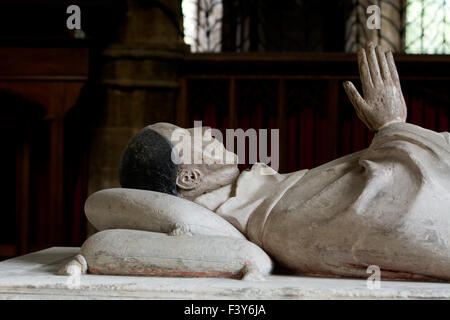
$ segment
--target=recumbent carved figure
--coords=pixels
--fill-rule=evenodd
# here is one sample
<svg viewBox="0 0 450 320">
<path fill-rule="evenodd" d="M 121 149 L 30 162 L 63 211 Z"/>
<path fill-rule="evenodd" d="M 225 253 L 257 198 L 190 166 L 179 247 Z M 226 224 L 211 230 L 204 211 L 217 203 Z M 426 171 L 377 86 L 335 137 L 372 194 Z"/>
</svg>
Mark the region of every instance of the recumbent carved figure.
<svg viewBox="0 0 450 320">
<path fill-rule="evenodd" d="M 276 263 L 292 273 L 331 276 L 367 277 L 366 268 L 371 265 L 379 266 L 384 279 L 450 279 L 450 134 L 438 133 L 405 122 L 407 110 L 392 54 L 371 43 L 357 53 L 363 92 L 363 98 L 349 81 L 343 85 L 359 117 L 369 129 L 377 132 L 368 149 L 342 157 L 313 169 L 279 175 L 266 165 L 257 163 L 250 170 L 239 173 L 236 163 L 220 164 L 206 148 L 191 148 L 192 156 L 210 160 L 203 164 L 176 163 L 172 161 L 174 147 L 173 132 L 190 137 L 193 129 L 182 129 L 167 123 L 159 123 L 146 127 L 131 140 L 123 154 L 120 171 L 121 188 L 102 190 L 90 196 L 85 207 L 87 218 L 100 232 L 90 237 L 83 246 L 79 256 L 63 269 L 65 273 L 76 267 L 100 274 L 228 277 L 254 279 L 270 273 Z M 229 158 L 235 158 L 217 140 L 211 139 L 206 131 L 202 138 L 218 145 Z"/>
</svg>

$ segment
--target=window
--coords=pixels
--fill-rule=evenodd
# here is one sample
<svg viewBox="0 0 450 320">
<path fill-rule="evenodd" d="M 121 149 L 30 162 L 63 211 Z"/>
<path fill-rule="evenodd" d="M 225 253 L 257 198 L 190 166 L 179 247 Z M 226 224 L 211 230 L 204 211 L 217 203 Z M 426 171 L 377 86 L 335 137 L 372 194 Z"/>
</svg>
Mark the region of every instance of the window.
<svg viewBox="0 0 450 320">
<path fill-rule="evenodd" d="M 184 31 L 184 41 L 191 46 L 191 52 L 221 52 L 221 38 L 222 16 L 222 0 L 183 0 L 182 4 Z"/>
<path fill-rule="evenodd" d="M 450 0 L 408 0 L 406 10 L 406 28 L 405 37 L 406 53 L 417 54 L 450 54 Z"/>
<path fill-rule="evenodd" d="M 289 51 L 338 51 L 355 52 L 369 40 L 374 41 L 387 49 L 398 53 L 403 52 L 410 54 L 450 54 L 450 0 L 351 0 L 341 1 L 325 6 L 317 0 L 302 1 L 292 0 L 281 3 L 258 0 L 254 1 L 236 0 L 232 1 L 214 0 L 182 0 L 184 19 L 185 42 L 191 45 L 191 52 L 221 52 L 270 51 L 274 52 Z M 368 30 L 366 26 L 367 16 L 366 8 L 370 5 L 378 5 L 381 9 L 381 30 Z M 342 46 L 338 43 L 341 38 L 342 30 L 345 34 Z M 343 17 L 339 19 L 334 16 Z"/>
</svg>

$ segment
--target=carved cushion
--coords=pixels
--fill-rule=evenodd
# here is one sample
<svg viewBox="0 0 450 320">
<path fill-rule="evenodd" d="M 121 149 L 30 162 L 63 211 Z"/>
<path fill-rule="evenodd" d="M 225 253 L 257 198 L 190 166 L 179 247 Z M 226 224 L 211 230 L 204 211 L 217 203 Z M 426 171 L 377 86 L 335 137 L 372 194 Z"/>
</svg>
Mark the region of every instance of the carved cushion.
<svg viewBox="0 0 450 320">
<path fill-rule="evenodd" d="M 167 194 L 153 191 L 119 188 L 99 191 L 91 195 L 85 203 L 85 212 L 88 219 L 95 228 L 100 231 L 108 229 L 129 229 L 167 233 L 175 232 L 182 233 L 189 233 L 193 235 L 217 235 L 245 239 L 244 235 L 228 222 L 213 212 L 203 207 L 185 199 Z"/>
<path fill-rule="evenodd" d="M 128 275 L 163 276 L 186 277 L 212 277 L 241 278 L 246 275 L 246 279 L 269 274 L 273 266 L 271 259 L 263 250 L 256 245 L 246 240 L 220 236 L 206 236 L 202 235 L 196 236 L 170 236 L 166 234 L 133 230 L 116 229 L 99 232 L 90 237 L 82 246 L 81 253 L 86 259 L 89 272 L 96 274 Z"/>
</svg>

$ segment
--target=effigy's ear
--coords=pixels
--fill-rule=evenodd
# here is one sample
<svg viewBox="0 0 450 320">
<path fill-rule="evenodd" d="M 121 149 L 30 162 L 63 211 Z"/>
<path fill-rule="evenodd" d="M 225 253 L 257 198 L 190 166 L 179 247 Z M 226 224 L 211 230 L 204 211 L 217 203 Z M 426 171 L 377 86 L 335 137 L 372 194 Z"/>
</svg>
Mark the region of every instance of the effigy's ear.
<svg viewBox="0 0 450 320">
<path fill-rule="evenodd" d="M 199 170 L 193 167 L 192 168 L 188 168 L 180 170 L 179 170 L 177 178 L 176 183 L 178 187 L 184 190 L 192 190 L 199 186 L 201 182 L 202 174 Z"/>
</svg>

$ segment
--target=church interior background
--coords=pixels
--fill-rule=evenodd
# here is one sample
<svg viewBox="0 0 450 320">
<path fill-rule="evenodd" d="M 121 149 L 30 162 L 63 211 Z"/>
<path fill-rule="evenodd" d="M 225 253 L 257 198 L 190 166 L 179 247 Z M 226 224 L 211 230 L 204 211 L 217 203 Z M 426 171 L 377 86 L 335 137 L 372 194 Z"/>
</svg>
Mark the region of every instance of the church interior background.
<svg viewBox="0 0 450 320">
<path fill-rule="evenodd" d="M 226 128 L 280 129 L 280 173 L 315 167 L 338 157 L 367 147 L 373 136 L 358 119 L 342 87 L 343 80 L 359 81 L 355 52 L 369 39 L 394 52 L 408 108 L 409 122 L 440 132 L 449 130 L 450 38 L 450 0 L 339 0 L 335 1 L 301 0 L 274 1 L 270 0 L 70 0 L 3 0 L 0 4 L 0 124 L 2 148 L 1 164 L 2 174 L 1 192 L 3 207 L 0 228 L 0 260 L 52 246 L 80 246 L 91 231 L 82 210 L 87 196 L 98 190 L 118 186 L 118 164 L 122 150 L 131 137 L 146 125 L 161 121 L 174 123 L 183 127 L 192 127 L 195 120 L 224 132 Z M 376 3 L 381 9 L 381 29 L 367 30 L 365 7 Z M 81 7 L 81 30 L 68 30 L 66 8 L 73 3 Z"/>
</svg>

